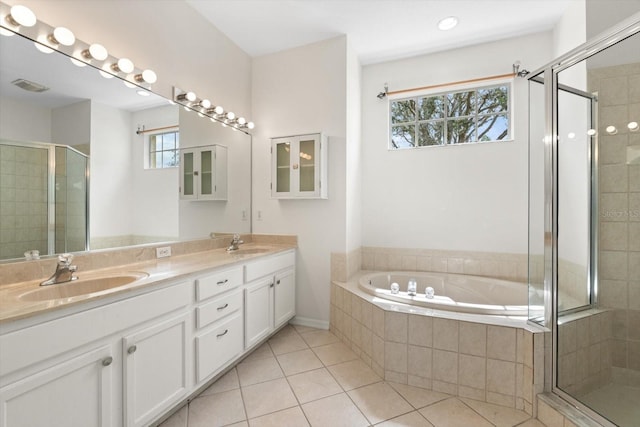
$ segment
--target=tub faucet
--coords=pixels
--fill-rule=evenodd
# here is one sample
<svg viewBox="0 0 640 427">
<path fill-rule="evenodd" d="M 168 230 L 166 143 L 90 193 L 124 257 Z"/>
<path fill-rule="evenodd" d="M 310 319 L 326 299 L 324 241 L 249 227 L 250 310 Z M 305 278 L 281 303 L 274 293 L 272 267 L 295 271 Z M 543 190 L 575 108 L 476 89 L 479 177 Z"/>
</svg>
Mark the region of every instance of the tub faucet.
<svg viewBox="0 0 640 427">
<path fill-rule="evenodd" d="M 239 245 L 245 243 L 240 239 L 240 235 L 238 234 L 234 234 L 229 247 L 227 249 L 228 252 L 235 251 L 239 249 Z"/>
<path fill-rule="evenodd" d="M 40 286 L 44 286 L 61 283 L 73 281 L 79 278 L 74 274 L 77 270 L 77 266 L 71 264 L 74 255 L 67 253 L 58 255 L 58 260 L 55 272 L 53 274 L 50 278 L 40 284 Z"/>
</svg>

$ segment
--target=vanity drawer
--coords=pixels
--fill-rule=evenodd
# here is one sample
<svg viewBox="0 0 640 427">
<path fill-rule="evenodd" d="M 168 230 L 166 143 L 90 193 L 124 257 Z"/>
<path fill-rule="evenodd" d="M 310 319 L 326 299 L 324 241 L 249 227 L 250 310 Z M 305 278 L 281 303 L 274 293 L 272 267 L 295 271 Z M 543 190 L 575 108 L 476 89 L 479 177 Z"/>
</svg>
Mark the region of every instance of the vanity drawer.
<svg viewBox="0 0 640 427">
<path fill-rule="evenodd" d="M 232 269 L 216 272 L 210 275 L 204 276 L 196 280 L 196 296 L 198 301 L 201 301 L 226 291 L 242 285 L 243 281 L 243 274 L 242 267 L 237 267 Z"/>
<path fill-rule="evenodd" d="M 243 294 L 241 290 L 228 295 L 224 295 L 200 306 L 196 308 L 196 322 L 198 330 L 242 308 L 243 300 Z"/>
<path fill-rule="evenodd" d="M 284 253 L 262 259 L 248 263 L 245 267 L 245 278 L 247 282 L 249 282 L 295 265 L 295 251 L 290 251 Z"/>
<path fill-rule="evenodd" d="M 198 383 L 206 379 L 243 351 L 243 319 L 242 312 L 239 311 L 230 317 L 221 321 L 215 326 L 195 338 L 196 352 L 196 374 Z"/>
</svg>

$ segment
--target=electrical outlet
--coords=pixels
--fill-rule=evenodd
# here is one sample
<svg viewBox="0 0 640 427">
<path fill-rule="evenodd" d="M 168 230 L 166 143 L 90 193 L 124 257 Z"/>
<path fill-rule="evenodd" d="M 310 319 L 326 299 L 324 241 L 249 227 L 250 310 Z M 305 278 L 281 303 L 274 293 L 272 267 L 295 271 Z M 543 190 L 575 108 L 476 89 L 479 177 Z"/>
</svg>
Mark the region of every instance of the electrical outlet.
<svg viewBox="0 0 640 427">
<path fill-rule="evenodd" d="M 159 258 L 170 257 L 171 255 L 171 247 L 169 246 L 165 247 L 162 247 L 156 248 L 156 257 Z"/>
<path fill-rule="evenodd" d="M 243 209 L 242 212 L 242 221 L 247 221 L 248 217 L 247 219 L 247 211 Z"/>
</svg>

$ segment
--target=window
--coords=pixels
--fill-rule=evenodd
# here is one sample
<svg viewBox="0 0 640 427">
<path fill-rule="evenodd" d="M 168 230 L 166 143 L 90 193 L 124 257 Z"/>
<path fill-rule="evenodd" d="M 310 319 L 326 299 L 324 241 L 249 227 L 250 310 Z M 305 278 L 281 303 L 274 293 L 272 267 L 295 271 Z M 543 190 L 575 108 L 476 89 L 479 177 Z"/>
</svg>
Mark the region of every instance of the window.
<svg viewBox="0 0 640 427">
<path fill-rule="evenodd" d="M 397 149 L 430 146 L 506 140 L 510 138 L 510 85 L 506 83 L 501 85 L 419 96 L 390 101 L 390 149 Z"/>
<path fill-rule="evenodd" d="M 177 167 L 179 163 L 179 131 L 174 131 L 149 135 L 149 169 L 162 168 Z"/>
</svg>

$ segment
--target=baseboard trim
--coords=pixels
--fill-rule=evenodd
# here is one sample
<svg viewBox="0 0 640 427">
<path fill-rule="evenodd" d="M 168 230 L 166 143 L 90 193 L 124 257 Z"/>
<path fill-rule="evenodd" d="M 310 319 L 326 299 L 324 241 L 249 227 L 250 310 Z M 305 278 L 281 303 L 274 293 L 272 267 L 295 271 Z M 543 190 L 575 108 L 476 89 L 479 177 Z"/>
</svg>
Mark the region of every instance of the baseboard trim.
<svg viewBox="0 0 640 427">
<path fill-rule="evenodd" d="M 302 317 L 300 316 L 296 316 L 288 322 L 294 325 L 305 326 L 320 329 L 329 330 L 329 323 L 330 322 L 311 318 Z"/>
</svg>

